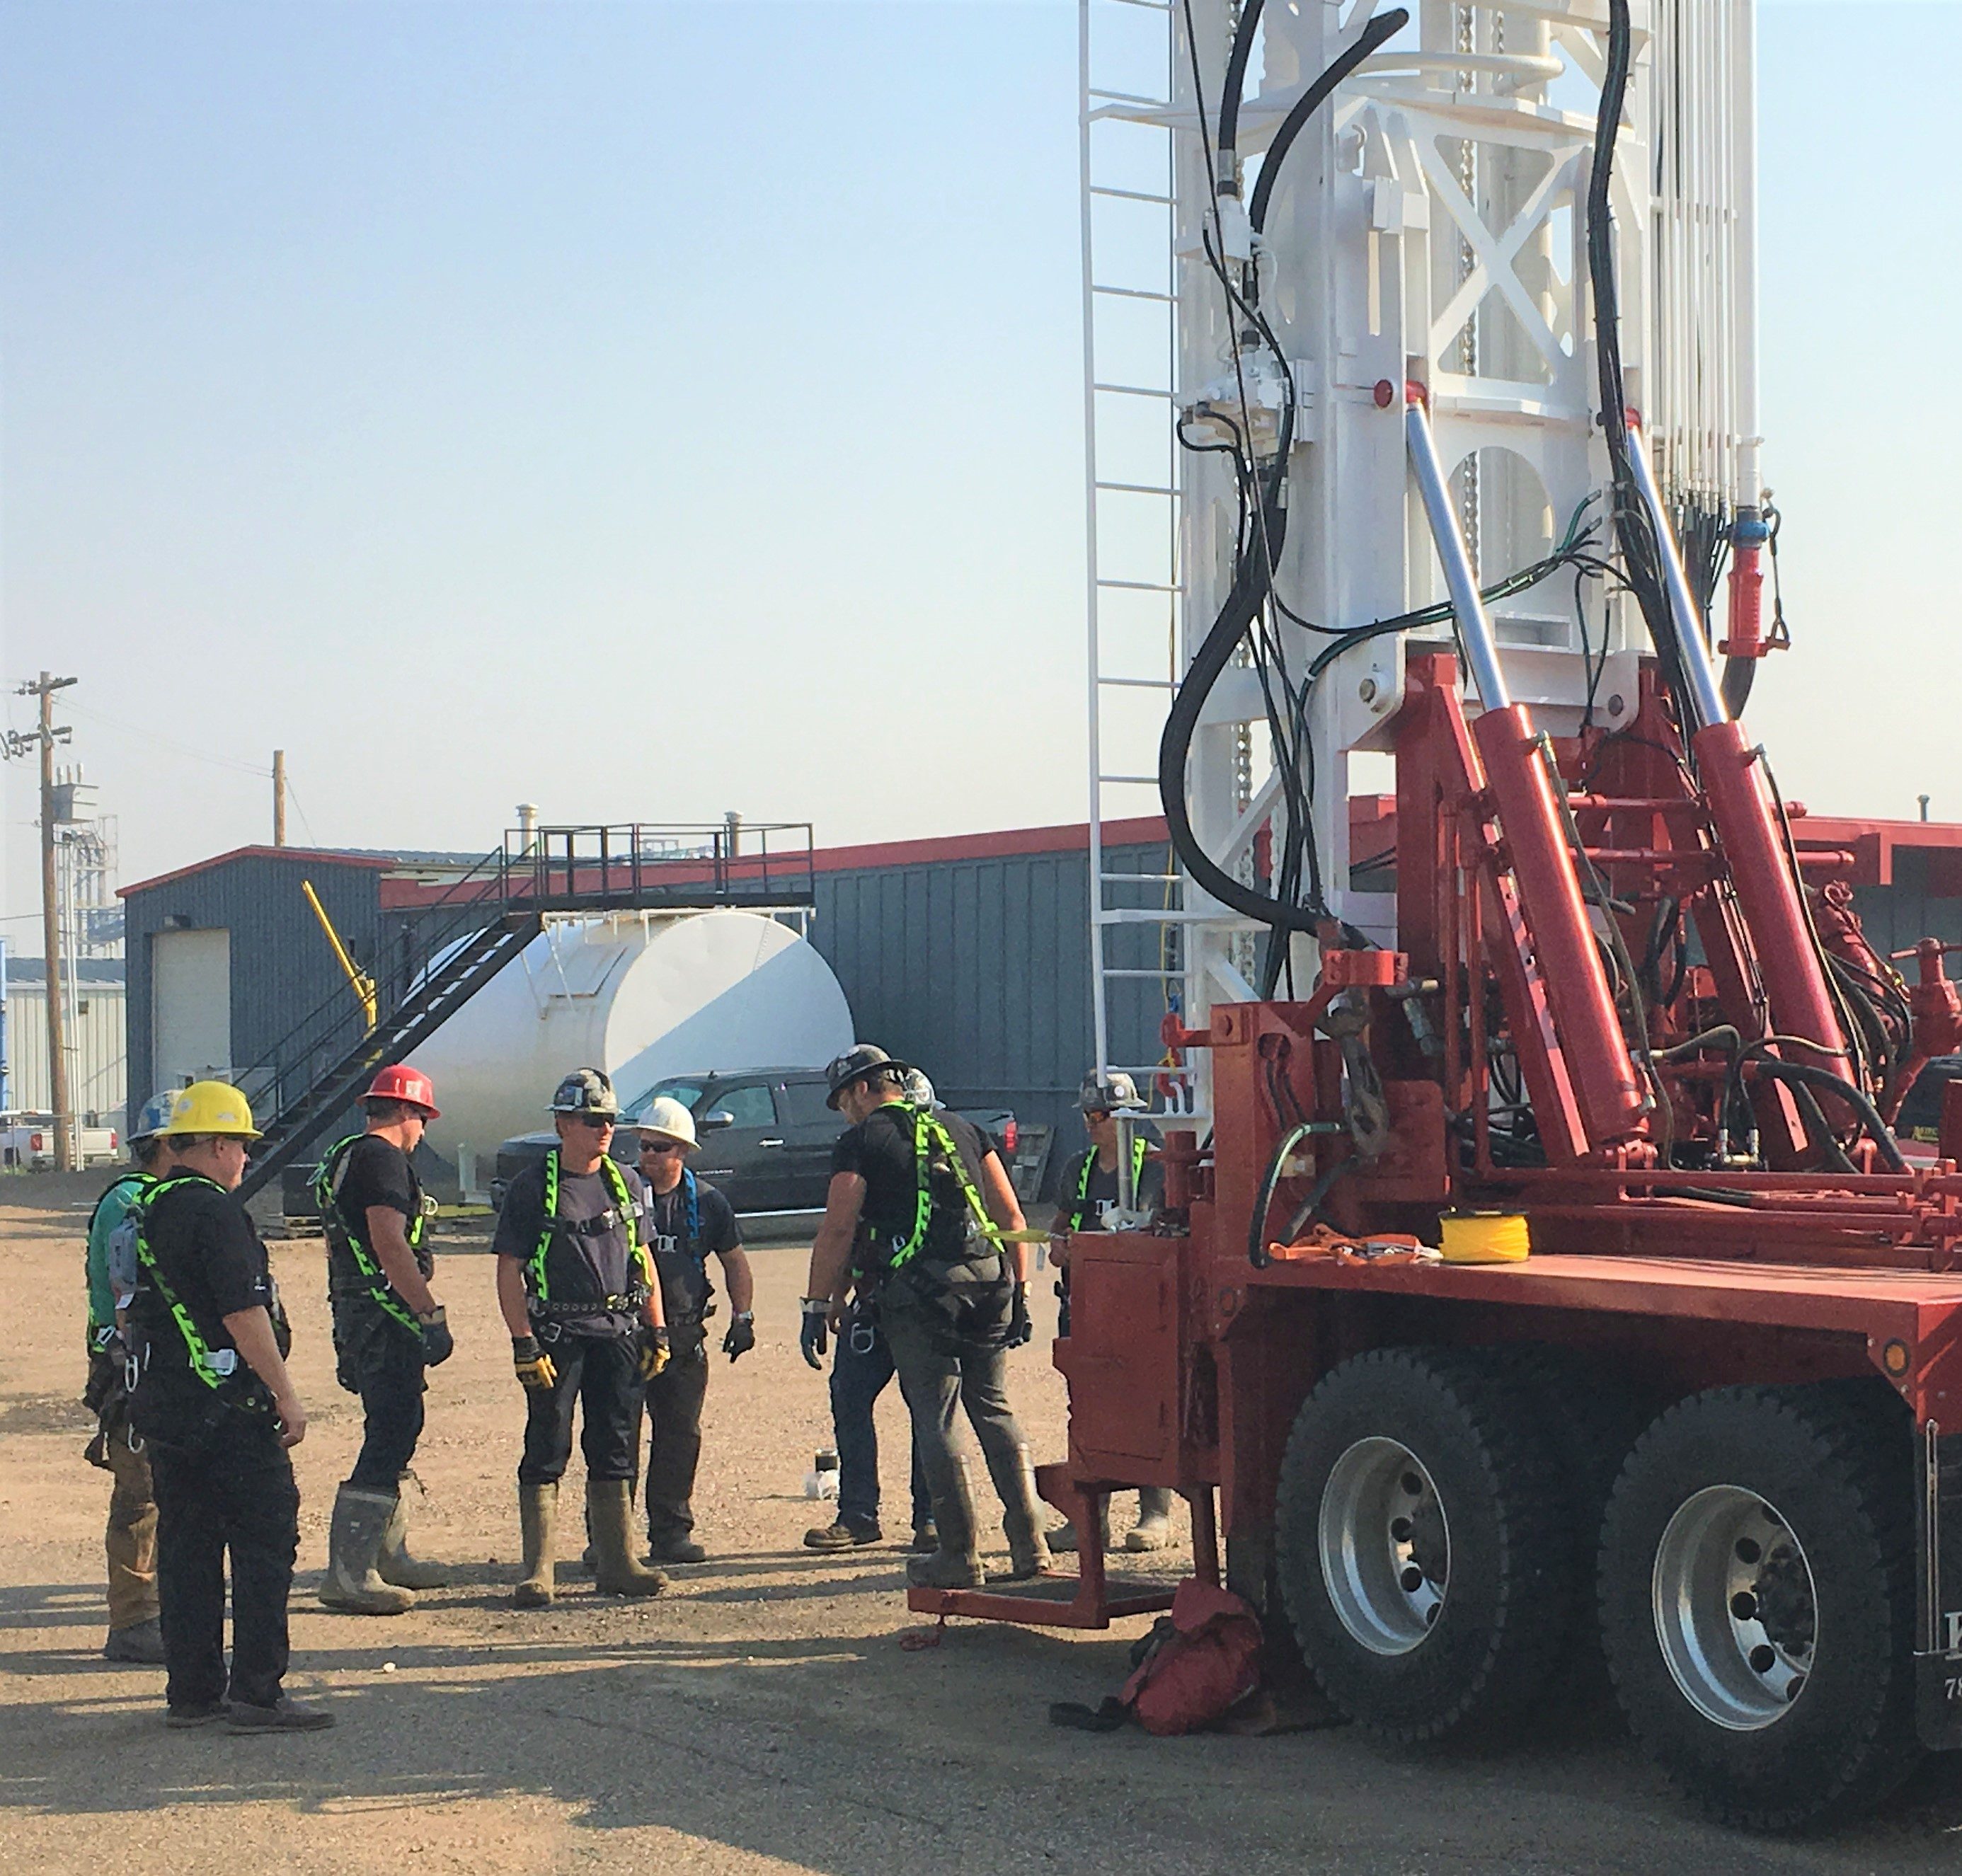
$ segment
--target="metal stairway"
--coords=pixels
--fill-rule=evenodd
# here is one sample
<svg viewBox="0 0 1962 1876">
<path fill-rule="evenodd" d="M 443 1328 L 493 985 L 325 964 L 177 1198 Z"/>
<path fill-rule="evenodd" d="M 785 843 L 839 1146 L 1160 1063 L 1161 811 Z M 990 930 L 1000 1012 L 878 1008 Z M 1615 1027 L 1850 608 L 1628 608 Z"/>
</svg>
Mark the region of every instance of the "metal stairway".
<svg viewBox="0 0 1962 1876">
<path fill-rule="evenodd" d="M 373 962 L 379 1016 L 372 1030 L 356 1000 L 340 988 L 297 1024 L 260 1060 L 235 1076 L 264 1129 L 239 1191 L 248 1199 L 279 1176 L 350 1109 L 375 1070 L 407 1058 L 542 932 L 548 917 L 636 911 L 682 911 L 737 906 L 775 910 L 810 904 L 815 895 L 809 824 L 681 828 L 634 825 L 516 830 L 462 876 L 406 908 L 388 956 Z"/>
</svg>

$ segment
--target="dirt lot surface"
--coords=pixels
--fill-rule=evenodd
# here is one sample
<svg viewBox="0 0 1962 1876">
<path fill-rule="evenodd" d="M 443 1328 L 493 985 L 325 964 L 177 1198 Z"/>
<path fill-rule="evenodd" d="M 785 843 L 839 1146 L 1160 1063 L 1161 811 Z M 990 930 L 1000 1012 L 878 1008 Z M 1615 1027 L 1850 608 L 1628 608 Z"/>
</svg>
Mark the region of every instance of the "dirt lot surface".
<svg viewBox="0 0 1962 1876">
<path fill-rule="evenodd" d="M 649 1604 L 598 1598 L 575 1566 L 558 1608 L 521 1614 L 505 1600 L 518 1547 L 513 1479 L 522 1415 L 481 1233 L 447 1227 L 439 1278 L 459 1351 L 433 1378 L 418 1524 L 423 1549 L 456 1565 L 455 1584 L 393 1620 L 334 1616 L 314 1605 L 331 1498 L 359 1441 L 355 1403 L 333 1386 L 318 1240 L 276 1245 L 273 1264 L 296 1322 L 296 1368 L 314 1421 L 296 1457 L 304 1499 L 291 1688 L 333 1705 L 337 1729 L 304 1739 L 236 1738 L 161 1727 L 161 1673 L 101 1663 L 104 1475 L 82 1462 L 81 1224 L 99 1179 L 0 1182 L 0 1870 L 541 1871 L 664 1865 L 726 1871 L 795 1868 L 859 1876 L 1053 1868 L 1155 1871 L 1765 1871 L 1954 1870 L 1962 1829 L 1962 1763 L 1932 1766 L 1881 1820 L 1828 1841 L 1766 1843 L 1710 1829 L 1674 1801 L 1606 1716 L 1501 1750 L 1393 1753 L 1344 1729 L 1255 1739 L 1084 1735 L 1046 1724 L 1051 1700 L 1094 1701 L 1120 1685 L 1140 1619 L 1098 1638 L 957 1624 L 937 1648 L 912 1651 L 896 1548 L 826 1559 L 802 1549 L 804 1474 L 829 1434 L 824 1387 L 797 1356 L 794 1326 L 805 1252 L 790 1246 L 758 1253 L 759 1349 L 733 1367 L 717 1357 L 698 1515 L 715 1555 Z M 1015 1366 L 1017 1399 L 1040 1455 L 1061 1452 L 1064 1396 L 1039 1341 Z M 880 1406 L 889 1530 L 904 1523 L 904 1421 L 894 1389 Z"/>
</svg>

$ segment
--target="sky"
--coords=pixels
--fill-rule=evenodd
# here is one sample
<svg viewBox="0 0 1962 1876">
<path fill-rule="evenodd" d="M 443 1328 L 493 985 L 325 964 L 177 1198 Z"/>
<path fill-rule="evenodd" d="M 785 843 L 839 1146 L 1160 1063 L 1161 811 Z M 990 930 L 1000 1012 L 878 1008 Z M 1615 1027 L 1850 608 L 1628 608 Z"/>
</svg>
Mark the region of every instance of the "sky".
<svg viewBox="0 0 1962 1876">
<path fill-rule="evenodd" d="M 529 800 L 550 821 L 811 821 L 825 844 L 1071 820 L 1085 812 L 1075 6 L 1066 0 L 501 4 L 499 0 L 204 0 L 171 5 L 0 0 L 0 665 L 12 726 L 31 721 L 14 687 L 45 667 L 80 679 L 59 714 L 120 829 L 126 882 L 270 834 L 270 751 L 287 751 L 296 844 L 485 850 Z M 1962 54 L 1962 5 L 1766 0 L 1761 9 L 1762 343 L 1766 474 L 1786 518 L 1781 561 L 1796 649 L 1765 668 L 1750 713 L 1788 793 L 1823 812 L 1962 817 L 1954 610 L 1941 509 L 1961 415 L 1949 359 L 1960 288 L 1946 77 Z M 8 765 L 5 933 L 17 953 L 38 952 L 30 762 Z"/>
</svg>

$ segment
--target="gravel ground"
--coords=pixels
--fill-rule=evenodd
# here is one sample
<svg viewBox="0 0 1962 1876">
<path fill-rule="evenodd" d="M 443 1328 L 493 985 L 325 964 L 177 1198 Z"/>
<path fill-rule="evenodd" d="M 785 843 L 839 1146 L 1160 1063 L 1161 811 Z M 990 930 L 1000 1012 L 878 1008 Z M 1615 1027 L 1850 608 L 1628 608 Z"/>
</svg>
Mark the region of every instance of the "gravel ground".
<svg viewBox="0 0 1962 1876">
<path fill-rule="evenodd" d="M 794 1329 L 805 1252 L 792 1245 L 757 1252 L 761 1345 L 733 1368 L 717 1357 L 698 1517 L 714 1555 L 652 1603 L 599 1599 L 574 1565 L 556 1609 L 521 1614 L 505 1600 L 518 1549 L 513 1478 L 522 1415 L 481 1231 L 446 1227 L 439 1275 L 459 1350 L 432 1378 L 419 1547 L 456 1565 L 455 1584 L 392 1620 L 334 1616 L 314 1605 L 331 1498 L 359 1441 L 356 1404 L 333 1386 L 318 1240 L 276 1245 L 273 1263 L 296 1322 L 296 1368 L 314 1421 L 296 1460 L 303 1495 L 292 1690 L 333 1705 L 337 1729 L 305 1739 L 235 1738 L 161 1727 L 161 1674 L 102 1664 L 101 1529 L 108 1480 L 82 1461 L 81 1227 L 100 1178 L 0 1180 L 0 1294 L 11 1331 L 0 1354 L 0 1871 L 277 1865 L 287 1871 L 558 1871 L 650 1862 L 728 1872 L 785 1868 L 868 1876 L 949 1868 L 1351 1872 L 1954 1870 L 1962 1823 L 1962 1761 L 1931 1765 L 1882 1820 L 1827 1841 L 1768 1843 L 1714 1830 L 1675 1801 L 1606 1716 L 1500 1750 L 1389 1753 L 1343 1729 L 1260 1739 L 1082 1735 L 1048 1727 L 1047 1703 L 1114 1692 L 1142 1619 L 1097 1638 L 954 1624 L 935 1648 L 912 1650 L 896 1548 L 820 1558 L 798 1542 L 818 1511 L 800 1495 L 813 1450 L 829 1440 L 824 1387 L 799 1360 Z M 1062 1450 L 1064 1396 L 1039 1340 L 1015 1368 L 1018 1404 L 1039 1454 Z M 894 1389 L 880 1405 L 887 1503 L 904 1523 L 904 1420 Z"/>
</svg>

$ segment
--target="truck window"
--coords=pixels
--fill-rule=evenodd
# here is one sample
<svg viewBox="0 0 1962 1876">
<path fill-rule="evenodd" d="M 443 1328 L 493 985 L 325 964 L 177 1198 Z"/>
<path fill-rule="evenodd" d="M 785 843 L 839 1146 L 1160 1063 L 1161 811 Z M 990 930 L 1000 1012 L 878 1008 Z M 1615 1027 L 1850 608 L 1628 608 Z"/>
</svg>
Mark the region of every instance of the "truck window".
<svg viewBox="0 0 1962 1876">
<path fill-rule="evenodd" d="M 817 1082 L 791 1082 L 778 1086 L 776 1093 L 778 1106 L 785 1125 L 797 1126 L 821 1125 L 827 1123 L 842 1127 L 842 1118 L 827 1108 L 825 1083 Z"/>
<path fill-rule="evenodd" d="M 768 1086 L 758 1083 L 739 1083 L 715 1089 L 704 1111 L 728 1112 L 732 1117 L 736 1128 L 765 1128 L 776 1125 L 776 1116 Z"/>
</svg>

